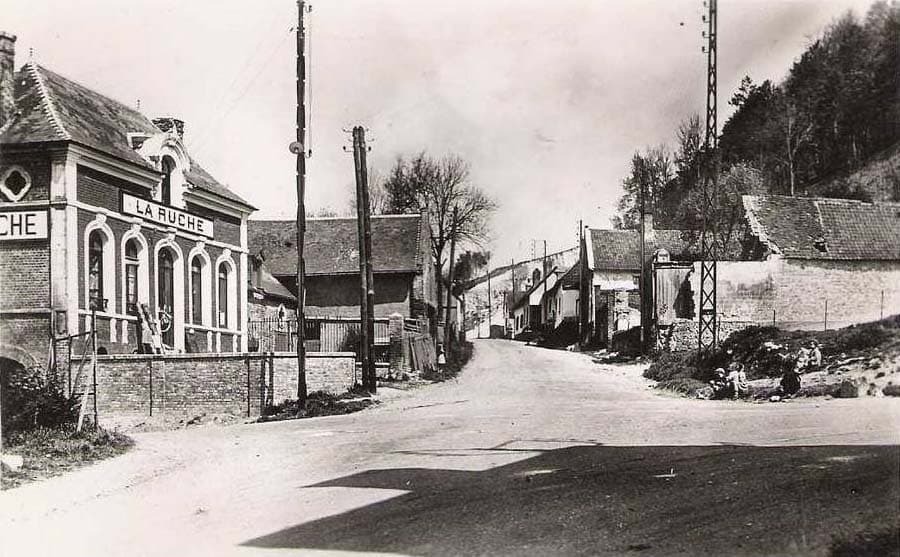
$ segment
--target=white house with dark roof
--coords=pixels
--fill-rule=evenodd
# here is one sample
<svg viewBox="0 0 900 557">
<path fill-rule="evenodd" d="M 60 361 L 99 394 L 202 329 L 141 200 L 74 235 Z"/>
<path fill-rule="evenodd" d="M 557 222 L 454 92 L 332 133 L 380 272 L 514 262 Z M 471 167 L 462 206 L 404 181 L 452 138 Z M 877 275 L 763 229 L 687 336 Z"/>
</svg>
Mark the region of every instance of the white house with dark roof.
<svg viewBox="0 0 900 557">
<path fill-rule="evenodd" d="M 615 333 L 641 325 L 640 288 L 641 264 L 641 239 L 639 230 L 587 229 L 584 235 L 585 271 L 587 275 L 586 285 L 588 292 L 583 301 L 585 305 L 583 309 L 587 324 L 585 334 L 587 341 L 601 345 L 607 345 Z M 689 257 L 694 248 L 682 230 L 654 229 L 652 216 L 648 214 L 645 218 L 645 261 L 648 265 L 654 255 L 662 250 L 676 258 Z M 652 296 L 652 284 L 648 279 L 647 289 Z"/>
<path fill-rule="evenodd" d="M 130 353 L 141 348 L 138 309 L 144 304 L 163 327 L 162 340 L 172 351 L 235 352 L 247 349 L 247 218 L 255 208 L 205 171 L 189 154 L 183 141 L 184 123 L 176 118 L 150 119 L 140 112 L 31 61 L 14 71 L 15 36 L 0 32 L 0 353 L 27 368 L 46 363 L 50 339 L 91 330 L 91 311 L 96 309 L 99 352 Z"/>
</svg>

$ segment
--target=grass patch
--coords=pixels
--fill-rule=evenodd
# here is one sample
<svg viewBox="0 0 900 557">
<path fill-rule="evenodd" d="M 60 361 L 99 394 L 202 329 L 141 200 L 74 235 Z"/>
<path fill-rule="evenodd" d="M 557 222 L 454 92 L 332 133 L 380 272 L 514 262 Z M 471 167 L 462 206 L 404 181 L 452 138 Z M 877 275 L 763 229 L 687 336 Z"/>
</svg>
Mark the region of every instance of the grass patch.
<svg viewBox="0 0 900 557">
<path fill-rule="evenodd" d="M 301 411 L 296 400 L 287 400 L 280 404 L 266 407 L 257 422 L 267 422 L 294 419 L 348 414 L 360 411 L 376 403 L 369 392 L 357 387 L 339 395 L 320 391 L 308 394 L 306 409 Z"/>
<path fill-rule="evenodd" d="M 19 432 L 12 435 L 4 443 L 4 453 L 22 456 L 25 461 L 21 469 L 14 471 L 4 471 L 2 477 L 2 489 L 10 489 L 26 483 L 58 475 L 94 462 L 122 454 L 133 446 L 133 439 L 119 432 L 107 430 L 103 428 L 88 428 L 79 433 L 72 425 L 49 428 L 40 427 L 24 432 Z"/>
<path fill-rule="evenodd" d="M 660 388 L 671 388 L 679 392 L 688 392 L 690 387 L 698 382 L 704 385 L 713 378 L 714 370 L 719 367 L 726 368 L 730 362 L 741 362 L 749 380 L 781 377 L 784 372 L 794 367 L 794 358 L 800 348 L 814 339 L 820 341 L 824 367 L 832 362 L 855 356 L 867 356 L 873 350 L 891 350 L 900 349 L 900 316 L 893 316 L 880 321 L 856 325 L 841 329 L 826 331 L 786 331 L 773 327 L 751 327 L 735 332 L 720 344 L 719 350 L 711 357 L 698 362 L 696 350 L 672 353 L 662 352 L 644 373 L 644 377 L 657 381 Z M 818 393 L 806 388 L 799 396 L 815 396 L 828 393 Z"/>
</svg>

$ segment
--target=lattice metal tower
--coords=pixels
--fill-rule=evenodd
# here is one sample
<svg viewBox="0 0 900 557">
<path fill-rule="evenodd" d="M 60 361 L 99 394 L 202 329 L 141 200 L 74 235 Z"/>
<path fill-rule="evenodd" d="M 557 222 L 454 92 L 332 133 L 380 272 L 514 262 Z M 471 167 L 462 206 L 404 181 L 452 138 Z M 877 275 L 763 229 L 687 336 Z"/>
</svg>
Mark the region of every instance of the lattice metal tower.
<svg viewBox="0 0 900 557">
<path fill-rule="evenodd" d="M 703 219 L 701 237 L 700 304 L 699 311 L 698 344 L 700 357 L 708 355 L 715 351 L 717 342 L 716 278 L 717 272 L 717 229 L 714 214 L 719 172 L 719 155 L 717 147 L 717 0 L 705 0 L 708 5 L 707 24 L 707 81 L 706 128 L 701 163 L 703 203 Z"/>
</svg>

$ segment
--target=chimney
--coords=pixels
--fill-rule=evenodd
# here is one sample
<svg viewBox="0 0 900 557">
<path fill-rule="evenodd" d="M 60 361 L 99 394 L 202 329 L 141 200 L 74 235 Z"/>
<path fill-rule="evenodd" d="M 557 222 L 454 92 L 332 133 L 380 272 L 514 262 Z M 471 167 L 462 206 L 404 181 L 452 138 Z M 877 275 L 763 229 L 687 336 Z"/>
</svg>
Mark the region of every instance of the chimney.
<svg viewBox="0 0 900 557">
<path fill-rule="evenodd" d="M 14 77 L 15 67 L 15 45 L 16 37 L 6 32 L 0 31 L 0 130 L 4 127 L 12 117 L 15 110 L 15 81 Z"/>
<path fill-rule="evenodd" d="M 173 117 L 162 117 L 160 118 L 156 118 L 152 120 L 153 124 L 163 132 L 166 133 L 175 133 L 180 139 L 184 140 L 184 121 Z"/>
<path fill-rule="evenodd" d="M 265 261 L 265 254 L 264 250 L 260 250 L 258 254 L 254 258 L 255 271 L 254 276 L 256 282 L 255 285 L 257 288 L 261 288 L 264 280 L 264 272 L 263 265 Z"/>
</svg>

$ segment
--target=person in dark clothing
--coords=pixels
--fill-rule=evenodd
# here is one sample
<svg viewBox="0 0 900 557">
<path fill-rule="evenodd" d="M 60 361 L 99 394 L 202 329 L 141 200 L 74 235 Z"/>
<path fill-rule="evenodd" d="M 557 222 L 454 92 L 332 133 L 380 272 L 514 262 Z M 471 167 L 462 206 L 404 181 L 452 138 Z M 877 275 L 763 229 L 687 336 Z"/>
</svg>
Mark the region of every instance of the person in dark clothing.
<svg viewBox="0 0 900 557">
<path fill-rule="evenodd" d="M 780 384 L 780 389 L 784 397 L 793 397 L 800 390 L 801 386 L 800 374 L 796 368 L 794 369 L 788 369 L 782 376 Z"/>
</svg>

